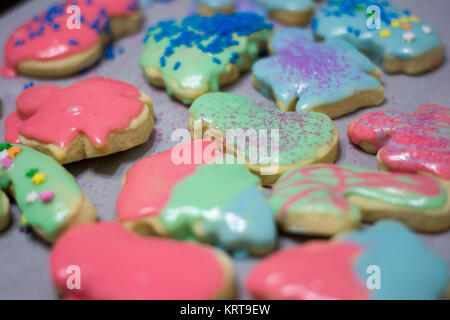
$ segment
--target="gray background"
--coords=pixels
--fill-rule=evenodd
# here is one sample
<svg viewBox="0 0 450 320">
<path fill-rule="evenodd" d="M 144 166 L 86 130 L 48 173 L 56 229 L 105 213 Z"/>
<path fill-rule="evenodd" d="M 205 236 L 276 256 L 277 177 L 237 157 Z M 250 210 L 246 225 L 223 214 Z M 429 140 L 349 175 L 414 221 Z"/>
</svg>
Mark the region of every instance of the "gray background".
<svg viewBox="0 0 450 320">
<path fill-rule="evenodd" d="M 66 86 L 85 78 L 96 76 L 105 76 L 119 79 L 133 84 L 152 98 L 157 119 L 154 131 L 148 142 L 131 150 L 101 158 L 85 160 L 65 166 L 75 176 L 84 192 L 91 198 L 97 207 L 101 220 L 113 220 L 116 200 L 120 190 L 120 181 L 128 169 L 141 158 L 164 151 L 176 143 L 170 140 L 171 132 L 177 128 L 187 128 L 188 108 L 170 99 L 164 91 L 152 88 L 146 82 L 138 65 L 138 60 L 146 27 L 163 19 L 183 17 L 192 12 L 191 0 L 178 0 L 167 4 L 160 3 L 145 9 L 146 20 L 140 33 L 116 42 L 115 48 L 116 56 L 113 60 L 102 60 L 99 66 L 85 74 L 62 80 L 46 81 L 20 77 L 7 80 L 0 77 L 0 96 L 2 100 L 0 136 L 4 138 L 4 118 L 15 109 L 15 101 L 25 85 L 33 81 L 35 85 L 51 83 Z M 0 234 L 0 299 L 53 299 L 57 297 L 53 289 L 48 270 L 49 247 L 31 236 L 19 231 L 19 216 L 17 208 L 13 205 L 13 221 L 9 228 Z M 368 111 L 387 109 L 411 112 L 417 107 L 427 104 L 438 104 L 450 107 L 450 65 L 448 61 L 437 70 L 420 76 L 390 75 L 383 75 L 382 80 L 386 89 L 385 94 L 386 102 L 380 107 L 370 108 L 348 115 L 336 120 L 336 125 L 339 131 L 339 157 L 337 163 L 371 168 L 376 169 L 376 160 L 374 156 L 364 153 L 350 144 L 346 135 L 346 128 L 351 120 Z M 413 13 L 434 26 L 440 34 L 445 45 L 450 46 L 450 23 L 448 17 L 450 10 L 450 0 L 391 0 L 399 6 L 412 9 Z M 25 20 L 44 9 L 56 0 L 33 0 L 3 14 L 0 18 L 0 44 L 4 44 L 12 31 Z M 434 235 L 420 235 L 431 249 L 445 259 L 450 267 L 450 232 Z M 258 101 L 263 101 L 275 107 L 274 103 L 264 98 L 252 87 L 248 73 L 236 83 L 223 89 L 226 91 L 247 96 Z M 239 284 L 239 298 L 248 298 L 242 287 L 242 281 L 249 270 L 259 259 L 250 258 L 235 261 Z M 299 243 L 300 239 L 281 236 L 279 242 L 281 248 Z"/>
</svg>

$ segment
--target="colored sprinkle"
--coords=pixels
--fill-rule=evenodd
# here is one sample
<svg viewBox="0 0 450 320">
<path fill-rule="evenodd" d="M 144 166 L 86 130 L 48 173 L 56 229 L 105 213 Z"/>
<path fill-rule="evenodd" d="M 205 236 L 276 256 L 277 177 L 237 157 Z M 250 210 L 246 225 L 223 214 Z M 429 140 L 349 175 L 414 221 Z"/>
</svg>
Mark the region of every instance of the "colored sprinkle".
<svg viewBox="0 0 450 320">
<path fill-rule="evenodd" d="M 165 59 L 162 55 L 162 57 L 160 57 L 160 63 L 161 67 L 165 67 L 166 63 Z"/>
<path fill-rule="evenodd" d="M 28 89 L 29 88 L 34 86 L 34 82 L 31 81 L 30 83 L 24 85 L 24 90 Z"/>
<path fill-rule="evenodd" d="M 8 154 L 10 159 L 14 159 L 17 154 L 21 152 L 21 147 L 19 146 L 12 146 L 12 147 L 8 149 Z"/>
<path fill-rule="evenodd" d="M 42 202 L 48 202 L 52 201 L 54 197 L 54 193 L 51 191 L 44 191 L 40 193 L 39 196 Z"/>
<path fill-rule="evenodd" d="M 227 48 L 238 45 L 238 41 L 233 39 L 233 35 L 242 36 L 246 36 L 265 29 L 272 29 L 273 25 L 265 22 L 264 17 L 258 15 L 253 13 L 237 13 L 232 15 L 227 15 L 217 14 L 211 17 L 204 17 L 196 15 L 190 16 L 179 22 L 172 20 L 159 22 L 158 24 L 149 28 L 143 42 L 146 43 L 152 38 L 155 42 L 159 42 L 165 39 L 169 39 L 169 43 L 165 49 L 164 54 L 160 59 L 160 63 L 161 67 L 166 67 L 165 57 L 171 56 L 177 48 L 182 46 L 189 47 L 195 47 L 203 52 L 217 54 L 222 52 Z M 213 58 L 214 63 L 221 64 L 219 59 Z M 240 55 L 232 55 L 231 59 L 236 60 Z"/>
<path fill-rule="evenodd" d="M 174 70 L 178 70 L 179 66 L 180 68 L 181 63 L 179 62 L 180 61 L 176 62 L 174 66 Z"/>
<path fill-rule="evenodd" d="M 39 169 L 37 168 L 33 168 L 31 169 L 26 172 L 26 176 L 30 178 L 32 178 L 37 172 L 38 174 Z"/>
<path fill-rule="evenodd" d="M 37 184 L 37 185 L 43 183 L 46 179 L 46 177 L 44 173 L 36 173 L 36 175 L 35 173 L 31 179 L 32 183 Z"/>
<path fill-rule="evenodd" d="M 1 159 L 2 167 L 5 168 L 10 168 L 13 162 L 13 160 L 8 157 L 4 157 Z"/>
<path fill-rule="evenodd" d="M 73 39 L 71 39 L 70 41 L 69 39 L 69 44 L 75 46 L 79 45 L 79 42 L 77 40 Z"/>
<path fill-rule="evenodd" d="M 0 143 L 0 151 L 2 151 L 6 149 L 8 149 L 12 147 L 12 144 L 11 143 L 3 142 L 5 143 Z"/>
<path fill-rule="evenodd" d="M 383 37 L 389 37 L 391 35 L 391 31 L 386 29 L 387 30 L 381 30 L 380 32 L 380 36 Z"/>
<path fill-rule="evenodd" d="M 26 195 L 26 200 L 25 198 L 26 203 L 32 203 L 36 201 L 39 197 L 38 193 L 35 191 L 33 191 L 31 192 Z"/>
</svg>

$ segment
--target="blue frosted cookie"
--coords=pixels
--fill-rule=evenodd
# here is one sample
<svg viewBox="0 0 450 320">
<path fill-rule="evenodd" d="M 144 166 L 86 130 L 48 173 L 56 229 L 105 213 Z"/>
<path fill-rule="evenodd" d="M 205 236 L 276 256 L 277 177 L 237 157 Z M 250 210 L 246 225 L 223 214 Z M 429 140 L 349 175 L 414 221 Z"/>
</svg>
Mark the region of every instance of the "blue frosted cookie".
<svg viewBox="0 0 450 320">
<path fill-rule="evenodd" d="M 348 41 L 362 51 L 366 52 L 375 61 L 383 64 L 385 71 L 394 73 L 399 72 L 410 74 L 418 74 L 438 67 L 443 60 L 444 52 L 442 43 L 434 28 L 423 22 L 416 16 L 412 15 L 410 11 L 397 8 L 385 1 L 375 0 L 348 0 L 344 1 L 332 0 L 322 6 L 315 15 L 312 22 L 312 28 L 316 36 L 326 39 L 340 39 Z"/>
<path fill-rule="evenodd" d="M 312 0 L 197 0 L 197 8 L 200 14 L 207 15 L 211 15 L 215 13 L 230 13 L 234 11 L 248 11 L 255 12 L 260 14 L 263 13 L 284 24 L 293 25 L 305 25 L 310 19 L 314 10 L 314 4 Z"/>
<path fill-rule="evenodd" d="M 267 97 L 273 97 L 276 101 L 279 108 L 284 111 L 312 111 L 324 113 L 333 118 L 352 112 L 359 108 L 381 104 L 383 100 L 384 89 L 378 78 L 381 72 L 367 57 L 347 42 L 340 40 L 332 40 L 324 42 L 315 42 L 312 35 L 309 31 L 298 28 L 285 28 L 275 34 L 271 39 L 270 46 L 274 55 L 257 61 L 252 68 L 254 85 Z"/>
</svg>

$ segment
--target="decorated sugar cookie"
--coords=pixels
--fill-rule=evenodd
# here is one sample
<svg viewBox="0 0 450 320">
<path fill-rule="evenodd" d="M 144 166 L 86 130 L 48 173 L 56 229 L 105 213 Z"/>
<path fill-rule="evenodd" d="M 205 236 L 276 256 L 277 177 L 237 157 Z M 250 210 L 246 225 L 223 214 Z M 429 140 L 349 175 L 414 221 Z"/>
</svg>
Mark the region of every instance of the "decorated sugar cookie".
<svg viewBox="0 0 450 320">
<path fill-rule="evenodd" d="M 145 158 L 136 163 L 127 173 L 122 191 L 119 196 L 116 209 L 118 220 L 129 229 L 142 234 L 155 234 L 179 239 L 199 241 L 221 247 L 240 256 L 248 254 L 263 254 L 271 250 L 275 246 L 276 229 L 270 208 L 258 187 L 260 181 L 258 177 L 250 173 L 243 164 L 225 162 L 222 154 L 217 150 L 215 142 L 198 140 L 183 143 L 162 153 Z"/>
<path fill-rule="evenodd" d="M 327 236 L 359 227 L 360 220 L 371 222 L 386 218 L 399 220 L 414 229 L 421 231 L 434 232 L 446 230 L 450 227 L 450 191 L 448 186 L 441 185 L 438 181 L 426 175 L 421 174 L 389 173 L 353 167 L 322 164 L 295 169 L 285 173 L 272 188 L 269 202 L 276 215 L 276 219 L 283 230 L 290 233 L 321 235 Z"/>
<path fill-rule="evenodd" d="M 31 19 L 20 26 L 12 33 L 4 47 L 5 64 L 2 68 L 2 76 L 7 77 L 12 77 L 19 73 L 27 76 L 51 78 L 69 76 L 95 64 L 101 57 L 107 40 L 138 31 L 141 23 L 142 17 L 138 2 L 134 0 L 79 0 L 75 1 L 65 1 L 52 6 L 46 11 L 36 15 Z"/>
<path fill-rule="evenodd" d="M 235 10 L 240 11 L 250 11 L 247 9 L 255 7 L 254 11 L 261 12 L 284 24 L 293 25 L 305 25 L 310 19 L 314 10 L 314 4 L 312 0 L 197 0 L 197 7 L 200 14 L 207 15 L 211 15 L 218 12 L 223 13 L 230 13 Z"/>
<path fill-rule="evenodd" d="M 431 174 L 443 180 L 450 180 L 450 108 L 436 105 L 427 105 L 416 109 L 414 113 L 408 114 L 392 111 L 380 111 L 367 113 L 352 121 L 347 129 L 347 133 L 351 141 L 367 152 L 376 153 L 379 167 L 384 170 L 404 172 L 422 172 Z"/>
<path fill-rule="evenodd" d="M 196 98 L 210 91 L 218 91 L 220 87 L 224 86 L 237 80 L 241 71 L 247 71 L 258 56 L 260 49 L 269 36 L 272 25 L 265 22 L 263 17 L 252 13 L 240 13 L 231 15 L 224 15 L 218 14 L 212 17 L 190 16 L 180 21 L 173 20 L 160 22 L 149 29 L 145 38 L 144 50 L 140 59 L 140 64 L 151 84 L 166 88 L 167 92 L 188 105 Z"/>
<path fill-rule="evenodd" d="M 412 15 L 408 9 L 403 10 L 393 6 L 388 1 L 380 0 L 348 0 L 344 1 L 330 0 L 319 9 L 313 19 L 312 28 L 316 35 L 325 39 L 341 39 L 349 42 L 362 51 L 367 53 L 378 62 L 382 62 L 384 69 L 388 72 L 401 72 L 409 74 L 418 74 L 438 67 L 443 60 L 444 52 L 443 45 L 435 29 L 430 25 L 421 21 L 419 17 Z"/>
<path fill-rule="evenodd" d="M 324 113 L 333 118 L 346 114 L 362 107 L 378 105 L 383 102 L 384 89 L 378 79 L 380 72 L 362 53 L 346 42 L 338 40 L 334 40 L 323 43 L 316 43 L 312 35 L 306 30 L 294 28 L 286 28 L 276 33 L 271 40 L 271 48 L 274 55 L 257 61 L 252 68 L 254 85 L 267 97 L 273 97 L 276 101 L 279 108 L 285 111 L 315 111 Z"/>
<path fill-rule="evenodd" d="M 196 0 L 196 4 L 198 12 L 202 15 L 211 16 L 217 13 L 229 14 L 233 12 L 235 8 L 235 0 Z"/>
<path fill-rule="evenodd" d="M 392 221 L 382 221 L 367 230 L 349 233 L 333 241 L 309 241 L 304 244 L 281 250 L 266 258 L 251 270 L 246 280 L 246 288 L 255 299 L 280 299 L 307 300 L 328 299 L 349 300 L 362 299 L 379 300 L 400 299 L 405 300 L 420 299 L 439 299 L 443 296 L 448 277 L 445 262 L 428 249 L 416 235 L 400 224 Z"/>
<path fill-rule="evenodd" d="M 21 219 L 21 225 L 29 226 L 41 237 L 51 243 L 68 229 L 79 224 L 94 221 L 97 215 L 95 208 L 87 196 L 83 194 L 73 176 L 51 158 L 26 146 L 7 143 L 0 143 L 0 185 L 2 189 L 11 192 L 22 214 Z M 10 219 L 9 200 L 1 191 L 0 229 L 6 227 Z"/>
<path fill-rule="evenodd" d="M 87 158 L 102 156 L 116 152 L 126 150 L 147 141 L 154 126 L 152 100 L 132 85 L 116 80 L 105 78 L 91 78 L 64 88 L 53 85 L 34 86 L 23 91 L 17 100 L 17 111 L 10 114 L 6 120 L 6 141 L 13 143 L 21 143 L 50 155 L 61 163 L 67 163 Z"/>
<path fill-rule="evenodd" d="M 185 299 L 189 300 L 222 299 L 232 299 L 234 295 L 233 285 L 234 281 L 234 272 L 230 259 L 223 253 L 203 245 L 153 237 L 144 238 L 125 230 L 117 222 L 103 222 L 80 226 L 71 230 L 55 244 L 51 252 L 50 261 L 51 274 L 55 287 L 65 300 L 114 300 L 118 299 L 145 300 L 167 299 L 172 300 Z"/>
<path fill-rule="evenodd" d="M 233 152 L 246 163 L 250 170 L 256 174 L 260 175 L 264 185 L 271 185 L 285 172 L 293 168 L 300 167 L 316 163 L 331 163 L 335 161 L 337 150 L 337 132 L 332 120 L 323 114 L 311 112 L 283 112 L 273 107 L 258 104 L 244 97 L 227 93 L 211 93 L 202 96 L 195 101 L 190 108 L 189 128 L 194 139 L 198 139 L 196 132 L 198 128 L 219 133 L 222 137 L 227 150 Z"/>
</svg>

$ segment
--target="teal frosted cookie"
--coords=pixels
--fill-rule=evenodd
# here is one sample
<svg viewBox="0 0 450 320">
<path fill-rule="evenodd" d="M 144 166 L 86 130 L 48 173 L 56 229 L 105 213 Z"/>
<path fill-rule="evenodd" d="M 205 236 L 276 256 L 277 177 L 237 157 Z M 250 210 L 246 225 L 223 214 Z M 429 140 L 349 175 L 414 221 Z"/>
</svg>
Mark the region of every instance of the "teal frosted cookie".
<svg viewBox="0 0 450 320">
<path fill-rule="evenodd" d="M 282 112 L 275 107 L 259 104 L 245 97 L 227 93 L 209 93 L 195 100 L 190 109 L 190 116 L 188 124 L 191 130 L 191 134 L 194 139 L 200 139 L 204 136 L 212 137 L 217 141 L 222 141 L 227 152 L 236 154 L 238 158 L 248 166 L 251 171 L 260 176 L 264 185 L 271 185 L 285 172 L 291 169 L 317 163 L 332 163 L 336 160 L 338 138 L 337 131 L 332 120 L 324 114 L 312 112 Z"/>
<path fill-rule="evenodd" d="M 446 284 L 449 278 L 445 262 L 430 250 L 425 245 L 416 235 L 400 224 L 392 221 L 383 221 L 363 231 L 352 232 L 342 236 L 333 241 L 311 241 L 276 252 L 263 260 L 251 270 L 246 279 L 246 288 L 255 299 L 285 299 L 308 300 L 326 299 L 335 300 L 388 300 L 392 299 L 417 300 L 439 299 L 443 298 Z"/>
<path fill-rule="evenodd" d="M 412 15 L 409 10 L 403 10 L 391 5 L 388 1 L 374 0 L 348 0 L 344 1 L 332 0 L 322 6 L 313 19 L 312 26 L 315 35 L 325 39 L 340 39 L 348 41 L 360 50 L 366 53 L 378 62 L 382 62 L 385 70 L 389 72 L 403 72 L 409 74 L 418 74 L 438 67 L 443 60 L 444 52 L 443 45 L 438 35 L 432 26 L 423 22 L 416 16 Z"/>
<path fill-rule="evenodd" d="M 412 228 L 419 231 L 432 232 L 444 231 L 450 227 L 450 192 L 448 187 L 432 177 L 422 174 L 396 173 L 390 173 L 354 167 L 322 164 L 295 169 L 285 173 L 272 188 L 269 201 L 275 213 L 277 222 L 284 231 L 292 233 L 327 236 L 346 231 L 359 227 L 360 220 L 371 222 L 386 218 L 400 221 Z"/>
<path fill-rule="evenodd" d="M 207 15 L 211 15 L 218 12 L 223 13 L 230 13 L 234 11 L 239 12 L 255 12 L 267 15 L 276 20 L 282 23 L 290 25 L 305 25 L 310 19 L 314 10 L 314 4 L 312 0 L 197 0 L 197 8 L 200 14 Z"/>
<path fill-rule="evenodd" d="M 160 22 L 149 29 L 144 41 L 144 50 L 140 58 L 140 64 L 151 84 L 161 87 L 165 87 L 168 93 L 187 104 L 191 103 L 196 97 L 211 91 L 218 91 L 220 87 L 238 80 L 240 72 L 248 70 L 257 58 L 271 32 L 272 25 L 265 22 L 264 17 L 250 13 L 238 13 L 240 14 L 224 15 L 218 14 L 212 17 L 190 16 L 180 21 L 173 20 Z"/>
<path fill-rule="evenodd" d="M 378 78 L 380 73 L 377 67 L 365 56 L 347 42 L 339 40 L 332 40 L 321 43 L 316 43 L 308 31 L 296 28 L 286 28 L 276 33 L 270 41 L 271 49 L 274 55 L 270 57 L 258 60 L 252 67 L 254 85 L 267 97 L 273 97 L 276 101 L 279 108 L 284 111 L 315 111 L 324 113 L 331 117 L 337 117 L 353 111 L 361 107 L 377 105 L 383 102 L 384 89 Z"/>
</svg>

